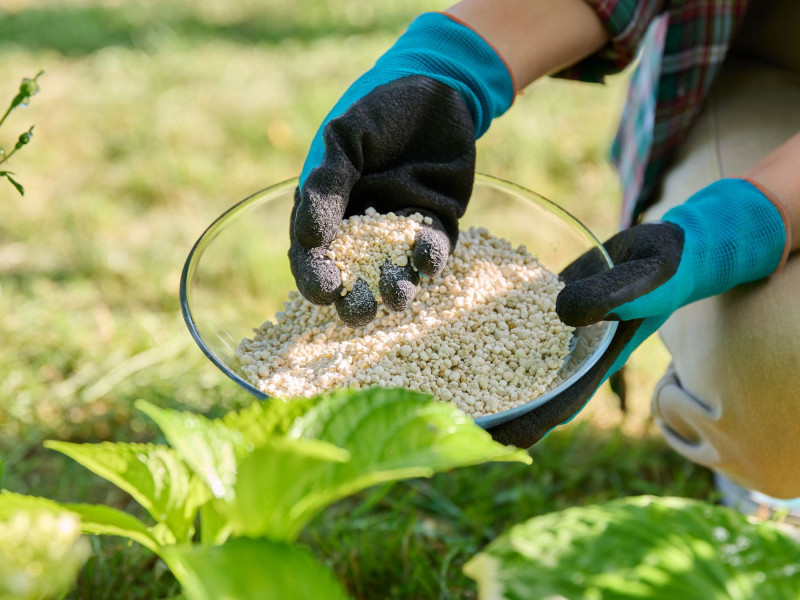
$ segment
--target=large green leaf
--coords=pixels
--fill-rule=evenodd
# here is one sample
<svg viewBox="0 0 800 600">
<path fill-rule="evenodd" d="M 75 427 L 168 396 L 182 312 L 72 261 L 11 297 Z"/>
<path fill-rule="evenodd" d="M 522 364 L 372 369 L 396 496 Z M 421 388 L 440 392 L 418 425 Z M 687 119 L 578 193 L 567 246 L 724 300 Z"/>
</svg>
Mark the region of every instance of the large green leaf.
<svg viewBox="0 0 800 600">
<path fill-rule="evenodd" d="M 232 499 L 232 487 L 236 480 L 237 466 L 235 457 L 245 452 L 251 446 L 241 432 L 226 426 L 220 422 L 192 413 L 160 408 L 144 401 L 136 401 L 136 407 L 150 417 L 162 431 L 168 441 L 193 472 L 199 476 L 216 498 Z"/>
<path fill-rule="evenodd" d="M 197 414 L 159 408 L 146 402 L 137 402 L 137 407 L 153 419 L 160 427 L 168 440 L 193 471 L 201 475 L 207 482 L 217 498 L 228 499 L 237 478 L 237 461 L 264 445 L 284 447 L 288 444 L 293 446 L 298 454 L 325 460 L 344 461 L 349 459 L 348 452 L 322 440 L 299 439 L 295 436 L 286 437 L 287 429 L 313 400 L 299 399 L 297 408 L 290 407 L 290 402 L 278 401 L 279 410 L 255 408 L 230 413 L 221 419 L 212 420 Z M 258 407 L 262 404 L 258 402 L 253 406 Z"/>
<path fill-rule="evenodd" d="M 312 473 L 312 485 L 296 485 L 291 488 L 298 496 L 281 498 L 281 504 L 291 507 L 281 525 L 280 534 L 270 529 L 248 533 L 292 539 L 308 521 L 326 506 L 348 495 L 370 486 L 389 481 L 415 477 L 428 477 L 439 471 L 495 460 L 531 462 L 526 452 L 494 442 L 488 433 L 474 424 L 473 420 L 451 405 L 435 402 L 431 396 L 402 389 L 373 388 L 361 391 L 337 391 L 323 396 L 286 432 L 289 438 L 316 439 L 333 444 L 348 451 L 351 457 L 350 461 L 323 465 Z M 270 484 L 265 478 L 242 478 L 242 482 L 253 489 L 247 490 L 250 497 L 264 497 Z M 247 467 L 256 472 L 267 472 L 270 467 L 258 463 L 268 455 L 252 456 L 252 464 Z"/>
<path fill-rule="evenodd" d="M 348 596 L 329 571 L 308 552 L 295 546 L 265 539 L 234 538 L 219 546 L 172 546 L 165 550 L 165 560 L 181 584 L 187 600 L 346 600 Z"/>
<path fill-rule="evenodd" d="M 301 527 L 307 521 L 302 511 L 306 499 L 324 493 L 320 488 L 320 482 L 334 466 L 342 464 L 351 457 L 347 452 L 332 445 L 316 440 L 276 438 L 240 458 L 238 475 L 234 486 L 233 501 L 220 500 L 212 504 L 224 517 L 231 533 L 255 537 L 265 535 L 273 539 L 292 539 L 298 535 Z"/>
<path fill-rule="evenodd" d="M 240 411 L 233 411 L 225 415 L 221 420 L 223 426 L 240 432 L 244 443 L 254 449 L 264 445 L 272 438 L 285 435 L 296 419 L 317 402 L 317 398 L 286 400 L 274 398 L 267 402 L 254 402 Z M 225 515 L 219 512 L 229 513 L 231 508 L 224 501 L 204 504 L 200 509 L 202 543 L 207 544 L 221 544 L 231 532 L 231 525 Z M 263 519 L 271 519 L 273 514 L 264 510 L 264 503 L 247 495 L 239 499 L 237 504 L 242 506 L 242 513 L 237 520 L 249 524 L 240 528 L 244 531 L 253 530 L 262 531 L 263 527 L 257 524 Z M 267 492 L 278 493 L 284 486 L 278 484 Z M 300 479 L 295 472 L 293 485 L 297 485 Z M 345 460 L 347 457 L 335 452 L 338 460 Z M 241 479 L 242 466 L 240 463 L 237 481 Z M 249 469 L 250 459 L 246 458 L 245 470 Z M 262 477 L 264 473 L 258 472 L 254 477 Z M 251 513 L 255 513 L 254 518 L 250 519 Z M 249 487 L 244 493 L 250 492 Z"/>
<path fill-rule="evenodd" d="M 280 539 L 297 535 L 297 524 L 286 516 L 294 504 L 317 487 L 322 466 L 332 461 L 340 462 L 350 459 L 348 452 L 326 442 L 310 439 L 297 439 L 276 434 L 285 431 L 268 412 L 247 411 L 219 420 L 211 420 L 199 415 L 154 407 L 146 402 L 138 406 L 157 423 L 177 452 L 195 473 L 201 477 L 212 491 L 215 498 L 213 505 L 202 513 L 203 523 L 214 530 L 203 534 L 204 542 L 220 543 L 232 533 L 240 535 L 267 535 Z"/>
<path fill-rule="evenodd" d="M 209 499 L 210 495 L 205 485 L 193 475 L 175 451 L 164 445 L 123 443 L 77 444 L 50 440 L 45 446 L 68 456 L 88 469 L 111 482 L 131 495 L 153 518 L 158 523 L 163 523 L 166 527 L 164 539 L 159 540 L 161 544 L 189 542 L 194 531 L 194 523 L 198 508 Z"/>
<path fill-rule="evenodd" d="M 205 545 L 221 544 L 227 539 L 231 532 L 231 528 L 227 521 L 226 516 L 219 511 L 216 502 L 209 502 L 200 507 L 200 542 Z"/>
<path fill-rule="evenodd" d="M 81 529 L 83 533 L 94 535 L 104 535 L 125 537 L 140 544 L 155 553 L 160 555 L 161 546 L 152 531 L 136 518 L 122 511 L 103 505 L 98 505 L 74 503 L 63 503 L 63 507 L 79 515 L 81 519 Z"/>
<path fill-rule="evenodd" d="M 464 572 L 477 581 L 480 600 L 519 600 L 533 598 L 553 598 L 619 600 L 645 599 L 682 600 L 749 600 L 796 599 L 800 591 L 800 545 L 770 522 L 754 523 L 736 511 L 698 501 L 676 498 L 632 497 L 592 506 L 572 508 L 534 518 L 511 529 L 465 565 Z"/>
<path fill-rule="evenodd" d="M 436 402 L 429 396 L 401 389 L 373 389 L 361 391 L 338 391 L 317 398 L 302 416 L 296 416 L 286 435 L 241 457 L 233 501 L 226 505 L 217 505 L 217 510 L 227 515 L 233 534 L 292 540 L 315 515 L 331 503 L 367 487 L 389 481 L 413 477 L 432 476 L 435 472 L 492 460 L 531 461 L 527 453 L 495 442 L 466 415 L 452 406 Z M 333 456 L 320 454 L 303 445 L 313 442 L 339 447 L 349 454 L 350 460 L 335 461 Z"/>
<path fill-rule="evenodd" d="M 369 486 L 403 478 L 432 476 L 435 472 L 492 460 L 531 461 L 527 453 L 495 442 L 467 416 L 451 405 L 435 402 L 432 397 L 406 390 L 377 388 L 363 391 L 339 391 L 310 400 L 301 400 L 296 408 L 280 400 L 260 409 L 250 409 L 219 420 L 157 408 L 144 402 L 138 406 L 157 423 L 178 453 L 214 492 L 213 509 L 202 516 L 215 530 L 203 535 L 205 543 L 224 541 L 229 534 L 292 540 L 306 523 L 327 505 Z"/>
<path fill-rule="evenodd" d="M 319 439 L 332 443 L 349 451 L 354 458 L 349 463 L 339 466 L 331 473 L 330 484 L 338 486 L 344 477 L 360 486 L 356 479 L 365 476 L 376 481 L 395 479 L 394 472 L 401 477 L 416 476 L 431 476 L 436 472 L 497 460 L 530 463 L 531 459 L 526 451 L 497 443 L 467 415 L 451 405 L 434 401 L 431 396 L 402 389 L 371 388 L 363 391 L 338 391 L 331 393 L 299 419 L 289 432 L 290 436 Z"/>
<path fill-rule="evenodd" d="M 271 437 L 285 435 L 299 417 L 306 413 L 310 408 L 319 402 L 319 397 L 313 398 L 299 398 L 288 400 L 273 398 L 264 402 L 255 402 L 238 412 L 231 412 L 223 417 L 222 422 L 226 426 L 241 432 L 245 439 L 255 447 L 262 444 Z"/>
<path fill-rule="evenodd" d="M 15 493 L 3 489 L 0 493 L 0 521 L 7 520 L 19 511 L 59 513 L 66 510 L 57 502 L 43 497 L 31 496 Z"/>
<path fill-rule="evenodd" d="M 340 390 L 326 395 L 295 422 L 287 434 L 293 437 L 312 438 L 326 441 L 348 450 L 354 459 L 342 469 L 352 472 L 404 470 L 413 468 L 421 475 L 431 476 L 434 472 L 497 460 L 530 463 L 531 459 L 526 451 L 494 442 L 486 431 L 477 426 L 471 418 L 451 404 L 436 402 L 432 396 L 399 388 L 372 388 L 358 391 Z"/>
<path fill-rule="evenodd" d="M 61 503 L 44 498 L 19 494 L 3 490 L 0 494 L 0 521 L 8 519 L 19 511 L 59 513 L 64 512 L 75 514 L 81 518 L 81 531 L 86 534 L 101 535 L 109 535 L 125 537 L 137 542 L 155 553 L 159 553 L 159 545 L 149 529 L 140 521 L 131 515 L 108 506 L 72 503 Z"/>
</svg>

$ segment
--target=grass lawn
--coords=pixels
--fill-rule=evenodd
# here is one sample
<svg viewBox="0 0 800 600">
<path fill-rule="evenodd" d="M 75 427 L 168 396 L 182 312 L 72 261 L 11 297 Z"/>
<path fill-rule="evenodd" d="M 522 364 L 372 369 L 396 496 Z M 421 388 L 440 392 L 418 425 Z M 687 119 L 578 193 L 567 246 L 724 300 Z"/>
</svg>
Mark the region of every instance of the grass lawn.
<svg viewBox="0 0 800 600">
<path fill-rule="evenodd" d="M 14 113 L 4 127 L 0 144 L 8 147 L 22 130 L 35 123 L 35 139 L 9 165 L 28 192 L 20 198 L 9 184 L 0 187 L 0 452 L 5 461 L 4 488 L 68 501 L 103 502 L 135 512 L 131 499 L 58 455 L 41 449 L 43 439 L 158 441 L 154 427 L 131 409 L 135 398 L 214 415 L 252 401 L 205 358 L 191 340 L 178 311 L 178 281 L 183 262 L 194 241 L 221 211 L 254 191 L 296 175 L 317 124 L 352 79 L 365 70 L 419 11 L 445 8 L 448 3 L 392 0 L 371 4 L 356 0 L 234 1 L 5 0 L 0 12 L 0 100 L 11 100 L 20 79 L 44 68 L 41 91 L 28 108 Z M 648 417 L 649 393 L 667 362 L 666 350 L 654 338 L 633 355 L 628 371 L 629 411 L 623 415 L 614 396 L 604 388 L 576 422 L 553 433 L 533 450 L 534 466 L 496 464 L 373 490 L 337 506 L 315 521 L 303 537 L 343 580 L 355 598 L 475 598 L 475 590 L 459 568 L 471 555 L 514 522 L 564 507 L 640 493 L 712 497 L 709 473 L 682 460 L 662 443 Z M 478 143 L 478 169 L 528 187 L 566 207 L 603 239 L 616 230 L 620 189 L 605 158 L 625 92 L 625 74 L 602 86 L 547 80 L 533 85 Z M 169 573 L 145 551 L 110 539 L 93 542 L 95 551 L 69 599 L 167 599 L 180 591 Z"/>
</svg>

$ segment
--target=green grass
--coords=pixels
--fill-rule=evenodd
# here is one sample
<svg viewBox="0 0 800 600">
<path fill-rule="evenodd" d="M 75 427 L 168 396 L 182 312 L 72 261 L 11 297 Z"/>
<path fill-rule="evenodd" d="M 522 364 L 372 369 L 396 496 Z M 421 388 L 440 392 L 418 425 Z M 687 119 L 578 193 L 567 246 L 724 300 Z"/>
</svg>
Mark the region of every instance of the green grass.
<svg viewBox="0 0 800 600">
<path fill-rule="evenodd" d="M 131 500 L 40 445 L 47 438 L 83 441 L 155 439 L 155 429 L 131 408 L 135 398 L 216 415 L 252 400 L 212 366 L 194 345 L 179 315 L 177 292 L 182 263 L 195 240 L 220 212 L 255 191 L 298 174 L 315 127 L 351 80 L 366 69 L 420 10 L 445 8 L 446 3 L 393 0 L 376 4 L 315 0 L 218 3 L 210 0 L 125 3 L 96 0 L 9 0 L 0 11 L 0 99 L 12 97 L 19 80 L 43 67 L 42 92 L 27 108 L 12 115 L 0 136 L 4 146 L 32 123 L 36 125 L 34 142 L 12 159 L 11 167 L 28 191 L 21 199 L 8 184 L 0 189 L 0 452 L 5 460 L 4 487 L 70 501 L 104 502 L 135 512 Z M 534 467 L 491 465 L 370 492 L 337 506 L 315 522 L 303 538 L 340 575 L 356 598 L 471 598 L 475 593 L 459 567 L 489 540 L 516 521 L 559 508 L 642 492 L 710 497 L 708 474 L 674 455 L 655 434 L 648 416 L 649 393 L 668 359 L 658 340 L 652 340 L 633 356 L 629 368 L 630 411 L 623 415 L 611 394 L 604 388 L 576 424 L 557 431 L 534 449 Z M 547 79 L 530 88 L 478 144 L 479 169 L 531 188 L 569 209 L 601 238 L 616 230 L 620 189 L 605 158 L 625 91 L 623 75 L 603 87 Z M 70 598 L 167 598 L 178 592 L 173 579 L 143 550 L 108 540 L 99 543 Z"/>
</svg>

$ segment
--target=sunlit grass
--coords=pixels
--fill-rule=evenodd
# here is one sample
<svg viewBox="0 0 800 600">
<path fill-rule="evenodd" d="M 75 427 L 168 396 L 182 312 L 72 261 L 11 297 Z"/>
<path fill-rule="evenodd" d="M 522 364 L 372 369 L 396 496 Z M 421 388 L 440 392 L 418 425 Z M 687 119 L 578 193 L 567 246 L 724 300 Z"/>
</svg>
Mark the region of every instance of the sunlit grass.
<svg viewBox="0 0 800 600">
<path fill-rule="evenodd" d="M 0 99 L 12 96 L 19 80 L 43 67 L 42 91 L 27 108 L 11 116 L 3 135 L 35 125 L 35 139 L 10 165 L 28 192 L 20 199 L 9 185 L 0 189 L 0 449 L 7 460 L 3 482 L 7 488 L 69 500 L 108 501 L 131 510 L 130 502 L 38 446 L 44 437 L 89 441 L 154 438 L 154 429 L 130 409 L 136 397 L 216 414 L 251 401 L 201 355 L 186 330 L 178 309 L 178 283 L 185 256 L 207 225 L 230 205 L 260 189 L 297 175 L 315 127 L 348 84 L 374 62 L 418 11 L 444 8 L 448 3 L 342 1 L 142 2 L 9 0 L 0 10 Z M 653 437 L 647 414 L 650 390 L 667 361 L 663 347 L 654 339 L 631 359 L 629 416 L 621 415 L 614 398 L 603 389 L 580 420 L 588 425 L 554 435 L 534 451 L 536 470 L 501 466 L 471 470 L 410 486 L 396 486 L 383 499 L 359 498 L 377 512 L 362 511 L 351 531 L 341 511 L 319 519 L 309 536 L 358 598 L 376 597 L 381 586 L 396 598 L 468 598 L 473 592 L 457 568 L 480 546 L 511 523 L 548 510 L 634 493 L 708 494 L 708 481 L 700 470 L 684 463 Z M 525 186 L 566 207 L 603 239 L 617 229 L 620 190 L 606 156 L 624 93 L 624 74 L 603 87 L 547 79 L 531 87 L 478 143 L 479 169 Z M 146 570 L 154 567 L 142 554 L 105 544 L 105 558 L 94 559 L 74 598 L 159 598 L 171 588 L 160 578 L 148 589 Z M 372 527 L 375 519 L 387 522 L 385 529 Z"/>
</svg>

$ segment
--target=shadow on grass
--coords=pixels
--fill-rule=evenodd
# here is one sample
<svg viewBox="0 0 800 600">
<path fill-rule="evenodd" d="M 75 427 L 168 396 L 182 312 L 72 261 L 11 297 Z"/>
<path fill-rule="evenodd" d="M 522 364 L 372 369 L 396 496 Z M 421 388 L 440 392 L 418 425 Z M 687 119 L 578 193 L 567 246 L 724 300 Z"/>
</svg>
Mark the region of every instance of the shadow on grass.
<svg viewBox="0 0 800 600">
<path fill-rule="evenodd" d="M 192 43 L 200 43 L 215 39 L 244 44 L 275 43 L 290 40 L 309 42 L 319 38 L 385 31 L 398 32 L 413 18 L 414 13 L 406 10 L 391 11 L 377 19 L 366 19 L 358 23 L 344 14 L 332 13 L 319 9 L 309 14 L 297 9 L 291 12 L 275 11 L 266 5 L 260 14 L 225 23 L 210 22 L 197 15 L 137 7 L 65 6 L 52 6 L 4 14 L 0 10 L 0 46 L 19 46 L 34 50 L 55 50 L 67 56 L 77 56 L 89 54 L 110 46 L 145 49 L 149 47 L 154 36 L 167 34 Z"/>
</svg>

